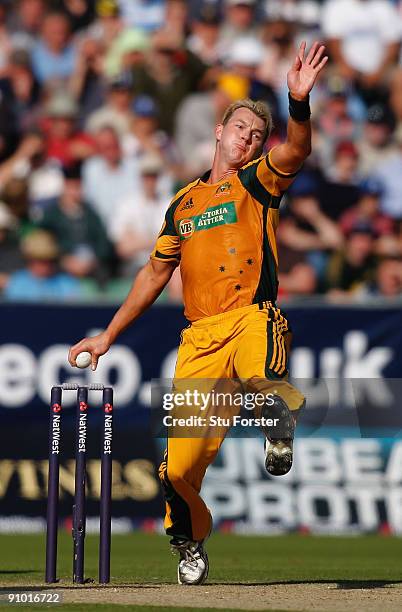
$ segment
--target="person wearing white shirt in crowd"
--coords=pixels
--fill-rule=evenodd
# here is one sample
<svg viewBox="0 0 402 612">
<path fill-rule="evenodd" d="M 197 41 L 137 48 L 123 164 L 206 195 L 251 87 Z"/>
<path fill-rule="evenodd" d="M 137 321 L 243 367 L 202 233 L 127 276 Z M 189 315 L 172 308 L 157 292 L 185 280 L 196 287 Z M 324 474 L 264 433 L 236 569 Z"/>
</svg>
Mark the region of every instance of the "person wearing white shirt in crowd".
<svg viewBox="0 0 402 612">
<path fill-rule="evenodd" d="M 85 162 L 82 169 L 83 189 L 84 198 L 95 210 L 101 218 L 109 234 L 110 225 L 115 214 L 115 202 L 137 189 L 139 181 L 138 168 L 138 160 L 131 157 L 124 156 L 118 135 L 114 129 L 106 126 L 100 129 L 95 136 L 98 154 L 92 157 Z"/>
<path fill-rule="evenodd" d="M 173 194 L 173 186 L 169 176 L 164 171 L 163 159 L 154 153 L 147 153 L 139 160 L 140 180 L 140 186 L 137 190 L 133 190 L 120 200 L 116 200 L 116 205 L 110 225 L 110 235 L 115 245 L 116 251 L 119 256 L 125 263 L 122 271 L 125 276 L 133 276 L 148 260 L 156 237 L 163 222 L 166 210 Z"/>
<path fill-rule="evenodd" d="M 392 66 L 397 59 L 402 35 L 402 28 L 401 19 L 393 3 L 389 0 L 328 0 L 323 8 L 322 19 L 322 27 L 323 33 L 328 40 L 329 50 L 343 76 L 351 80 L 358 80 L 363 88 L 375 87 L 384 77 L 388 68 Z"/>
</svg>

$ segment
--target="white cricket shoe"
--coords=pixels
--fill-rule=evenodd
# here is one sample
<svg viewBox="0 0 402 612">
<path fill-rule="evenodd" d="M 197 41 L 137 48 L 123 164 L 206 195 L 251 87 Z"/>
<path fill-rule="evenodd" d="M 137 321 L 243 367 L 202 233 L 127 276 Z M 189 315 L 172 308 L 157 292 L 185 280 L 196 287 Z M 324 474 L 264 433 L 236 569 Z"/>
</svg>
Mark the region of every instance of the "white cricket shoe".
<svg viewBox="0 0 402 612">
<path fill-rule="evenodd" d="M 180 560 L 178 566 L 178 583 L 184 585 L 199 585 L 204 583 L 207 578 L 209 569 L 209 563 L 207 554 L 203 546 L 203 542 L 197 542 L 186 540 L 175 540 L 171 541 L 172 554 L 180 554 Z"/>
</svg>

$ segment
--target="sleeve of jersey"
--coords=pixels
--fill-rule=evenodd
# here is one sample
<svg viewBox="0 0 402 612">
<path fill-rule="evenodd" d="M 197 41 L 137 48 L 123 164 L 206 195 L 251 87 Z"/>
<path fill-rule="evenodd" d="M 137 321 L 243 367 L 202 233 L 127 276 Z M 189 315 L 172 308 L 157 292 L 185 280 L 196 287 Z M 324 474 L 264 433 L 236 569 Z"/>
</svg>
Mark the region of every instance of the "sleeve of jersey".
<svg viewBox="0 0 402 612">
<path fill-rule="evenodd" d="M 266 156 L 262 158 L 257 168 L 257 176 L 262 185 L 274 196 L 279 196 L 290 186 L 297 174 L 297 172 L 293 173 L 285 173 L 281 171 L 272 163 L 271 156 L 271 151 Z"/>
<path fill-rule="evenodd" d="M 156 260 L 170 262 L 180 262 L 180 239 L 177 233 L 174 221 L 174 212 L 176 208 L 174 201 L 168 209 L 165 215 L 165 219 L 153 250 L 151 254 L 151 258 Z"/>
</svg>

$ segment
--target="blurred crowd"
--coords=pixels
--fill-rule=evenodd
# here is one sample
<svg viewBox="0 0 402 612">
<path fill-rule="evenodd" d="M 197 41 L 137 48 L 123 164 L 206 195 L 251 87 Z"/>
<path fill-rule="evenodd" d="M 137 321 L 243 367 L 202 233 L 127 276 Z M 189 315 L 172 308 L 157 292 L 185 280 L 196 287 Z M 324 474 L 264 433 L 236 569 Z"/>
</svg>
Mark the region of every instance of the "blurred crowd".
<svg viewBox="0 0 402 612">
<path fill-rule="evenodd" d="M 283 200 L 280 226 L 278 231 L 281 298 L 321 294 L 332 300 L 366 301 L 375 297 L 402 298 L 402 1 L 377 0 L 0 0 L 0 293 L 5 299 L 20 300 L 124 298 L 135 274 L 148 259 L 171 197 L 178 189 L 210 168 L 215 144 L 214 127 L 231 101 L 245 97 L 265 100 L 271 108 L 275 126 L 266 149 L 284 140 L 288 113 L 286 75 L 300 41 L 323 40 L 331 59 L 311 98 L 313 129 L 313 152 Z M 176 272 L 161 299 L 181 301 L 180 277 Z"/>
</svg>

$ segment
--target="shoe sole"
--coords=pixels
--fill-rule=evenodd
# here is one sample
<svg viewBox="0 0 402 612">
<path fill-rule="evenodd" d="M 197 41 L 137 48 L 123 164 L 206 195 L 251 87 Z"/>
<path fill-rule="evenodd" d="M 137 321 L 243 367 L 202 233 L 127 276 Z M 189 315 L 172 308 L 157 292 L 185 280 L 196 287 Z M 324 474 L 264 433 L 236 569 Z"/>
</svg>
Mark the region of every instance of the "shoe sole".
<svg viewBox="0 0 402 612">
<path fill-rule="evenodd" d="M 292 466 L 293 462 L 293 450 L 288 446 L 281 449 L 287 451 L 280 455 L 274 453 L 275 445 L 269 442 L 266 454 L 265 466 L 267 471 L 270 475 L 277 476 L 281 476 L 287 474 L 290 470 Z"/>
</svg>

